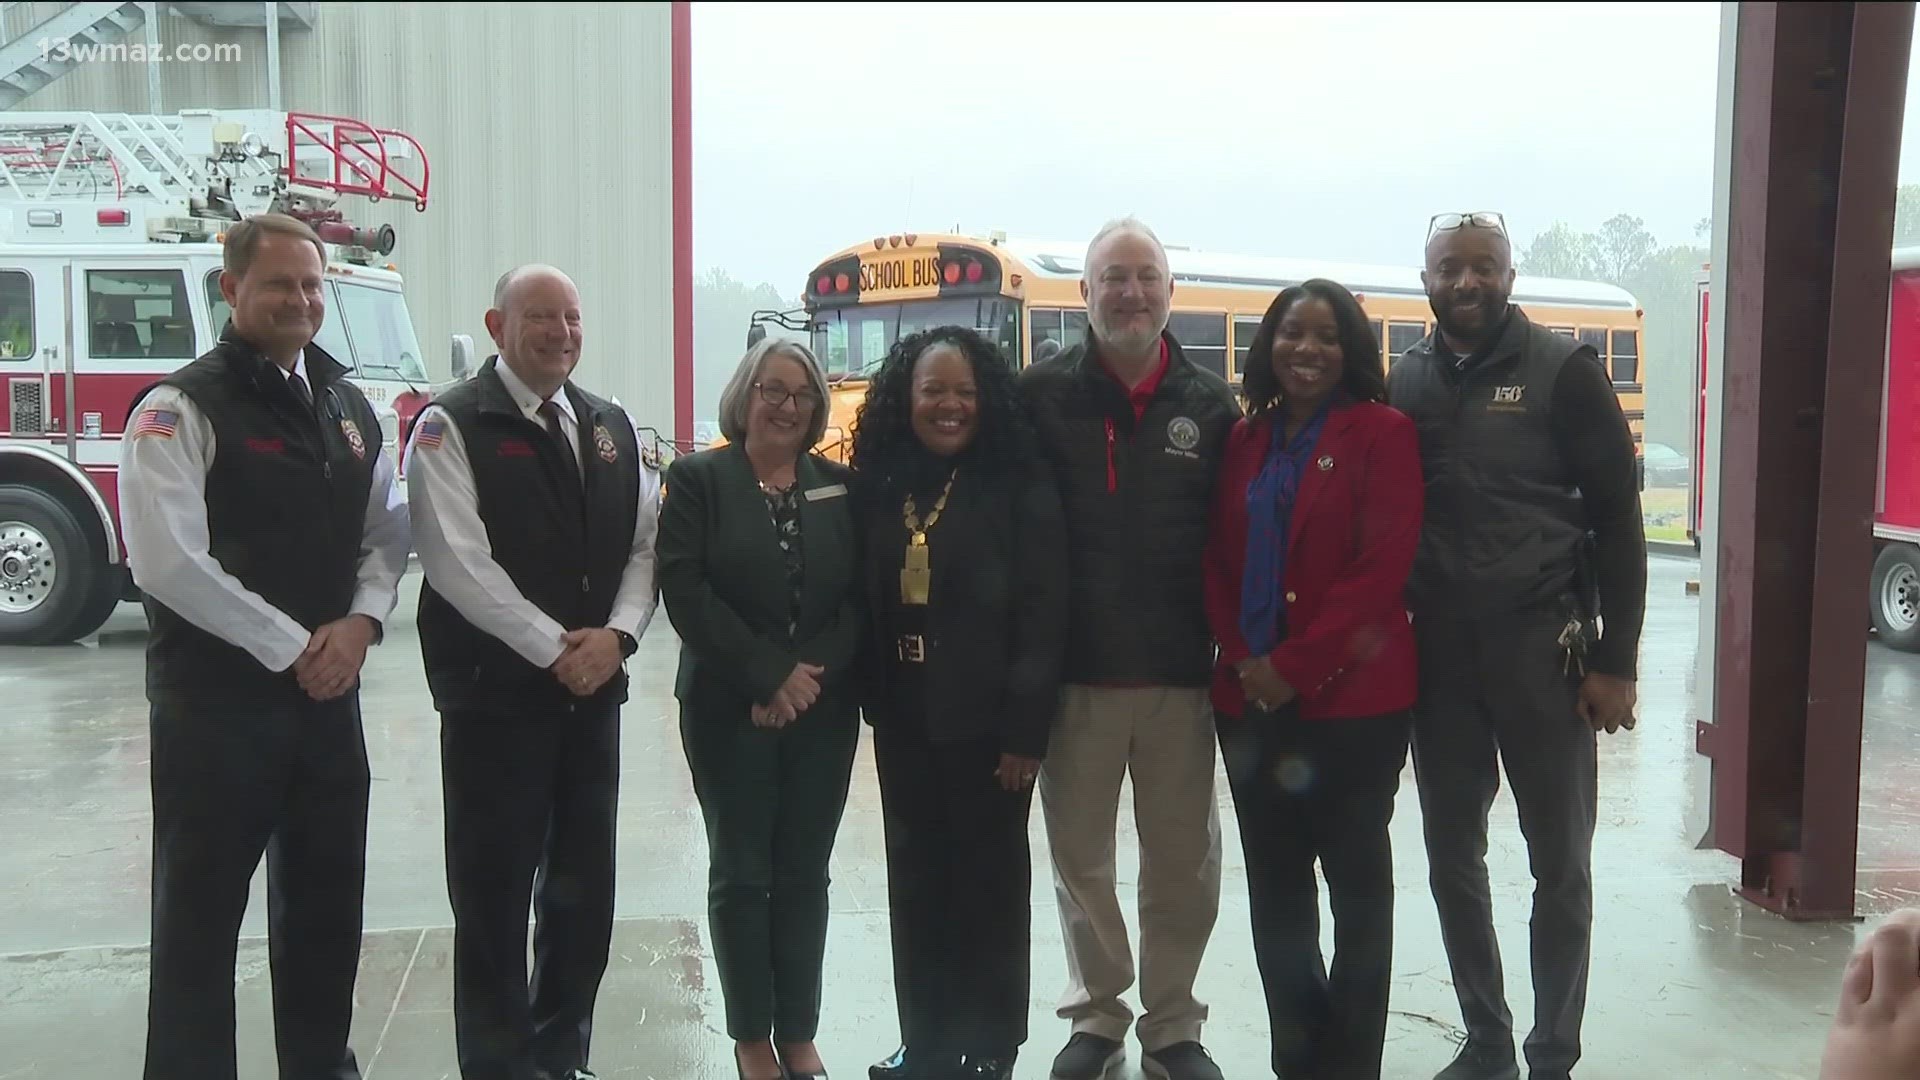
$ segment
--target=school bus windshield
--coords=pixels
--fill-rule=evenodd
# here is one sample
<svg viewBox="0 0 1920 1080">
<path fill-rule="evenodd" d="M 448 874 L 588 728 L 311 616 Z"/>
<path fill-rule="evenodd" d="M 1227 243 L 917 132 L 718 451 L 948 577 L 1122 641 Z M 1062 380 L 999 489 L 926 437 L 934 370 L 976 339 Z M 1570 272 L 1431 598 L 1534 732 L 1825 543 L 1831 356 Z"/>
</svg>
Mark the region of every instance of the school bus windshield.
<svg viewBox="0 0 1920 1080">
<path fill-rule="evenodd" d="M 997 296 L 974 299 L 933 299 L 892 303 L 875 303 L 816 311 L 813 315 L 812 347 L 829 375 L 864 376 L 876 369 L 894 344 L 903 337 L 935 326 L 958 325 L 972 328 L 999 346 L 1009 365 L 1018 368 L 1020 319 L 1018 302 Z"/>
</svg>

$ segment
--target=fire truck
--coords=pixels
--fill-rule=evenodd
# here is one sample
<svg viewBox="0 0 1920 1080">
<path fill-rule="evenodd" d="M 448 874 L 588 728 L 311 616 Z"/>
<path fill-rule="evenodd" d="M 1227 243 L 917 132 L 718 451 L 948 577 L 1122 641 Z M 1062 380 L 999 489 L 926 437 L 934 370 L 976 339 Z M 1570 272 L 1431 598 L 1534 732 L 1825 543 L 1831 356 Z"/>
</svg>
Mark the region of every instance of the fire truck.
<svg viewBox="0 0 1920 1080">
<path fill-rule="evenodd" d="M 1920 653 L 1920 246 L 1892 251 L 1877 490 L 1873 530 L 1876 557 L 1871 574 L 1869 616 L 1871 627 L 1886 646 Z M 1693 499 L 1689 509 L 1689 535 L 1698 547 L 1704 514 L 1706 445 L 1708 336 L 1711 274 L 1705 270 L 1696 278 L 1698 325 Z"/>
<path fill-rule="evenodd" d="M 281 212 L 310 223 L 327 245 L 326 320 L 315 342 L 344 364 L 381 413 L 385 444 L 393 449 L 405 419 L 424 405 L 430 386 L 397 268 L 387 260 L 397 241 L 392 227 L 355 225 L 342 208 L 348 196 L 427 207 L 429 171 L 424 149 L 410 135 L 343 117 L 265 110 L 190 110 L 168 115 L 0 111 L 0 644 L 68 643 L 94 632 L 122 600 L 137 600 L 122 542 L 116 493 L 121 443 L 132 405 L 147 388 L 212 348 L 231 314 L 219 286 L 225 231 L 247 215 Z"/>
</svg>

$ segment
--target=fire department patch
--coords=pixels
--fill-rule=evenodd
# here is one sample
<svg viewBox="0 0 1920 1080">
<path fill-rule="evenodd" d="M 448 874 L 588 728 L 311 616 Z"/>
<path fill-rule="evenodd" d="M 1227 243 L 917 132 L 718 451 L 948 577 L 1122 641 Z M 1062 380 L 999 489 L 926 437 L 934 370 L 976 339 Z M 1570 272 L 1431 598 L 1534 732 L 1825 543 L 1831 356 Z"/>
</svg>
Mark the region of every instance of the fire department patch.
<svg viewBox="0 0 1920 1080">
<path fill-rule="evenodd" d="M 357 459 L 364 460 L 366 448 L 364 440 L 359 430 L 353 420 L 343 417 L 340 422 L 342 431 L 350 447 Z"/>
<path fill-rule="evenodd" d="M 610 463 L 615 461 L 617 456 L 617 449 L 609 431 L 604 425 L 596 425 L 594 432 L 595 445 L 601 458 L 605 461 Z"/>
</svg>

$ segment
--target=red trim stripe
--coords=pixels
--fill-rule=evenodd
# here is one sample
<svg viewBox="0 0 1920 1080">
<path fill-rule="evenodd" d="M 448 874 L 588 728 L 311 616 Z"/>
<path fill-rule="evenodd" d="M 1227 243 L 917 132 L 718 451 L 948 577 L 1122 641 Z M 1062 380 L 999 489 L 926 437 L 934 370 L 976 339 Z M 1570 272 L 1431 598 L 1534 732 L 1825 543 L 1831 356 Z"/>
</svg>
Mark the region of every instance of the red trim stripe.
<svg viewBox="0 0 1920 1080">
<path fill-rule="evenodd" d="M 671 3 L 671 82 L 673 128 L 672 159 L 673 270 L 674 292 L 674 403 L 673 430 L 675 441 L 686 446 L 693 437 L 694 419 L 693 264 L 691 54 L 692 50 L 691 5 L 685 0 Z"/>
</svg>

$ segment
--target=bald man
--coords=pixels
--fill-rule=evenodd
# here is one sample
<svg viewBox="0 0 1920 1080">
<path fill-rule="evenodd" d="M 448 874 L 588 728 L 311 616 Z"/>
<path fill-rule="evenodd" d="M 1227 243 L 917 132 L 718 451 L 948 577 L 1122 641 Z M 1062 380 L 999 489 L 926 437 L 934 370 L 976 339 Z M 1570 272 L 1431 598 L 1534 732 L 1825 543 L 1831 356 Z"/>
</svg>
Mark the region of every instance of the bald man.
<svg viewBox="0 0 1920 1080">
<path fill-rule="evenodd" d="M 1437 214 L 1429 224 L 1423 275 L 1436 330 L 1406 351 L 1390 371 L 1389 403 L 1417 422 L 1426 482 L 1425 521 L 1408 593 L 1420 655 L 1420 697 L 1415 712 L 1413 752 L 1434 896 L 1468 1040 L 1436 1080 L 1520 1080 L 1485 858 L 1489 817 L 1504 766 L 1525 836 L 1535 888 L 1529 929 L 1534 1018 L 1523 1048 L 1531 1080 L 1567 1080 L 1580 1057 L 1593 917 L 1592 846 L 1597 814 L 1597 733 L 1632 728 L 1646 583 L 1646 555 L 1633 439 L 1604 363 L 1593 347 L 1533 323 L 1511 299 L 1515 283 L 1511 241 L 1501 214 L 1478 212 Z"/>
<path fill-rule="evenodd" d="M 584 343 L 578 289 L 552 267 L 529 265 L 501 277 L 485 322 L 498 349 L 472 378 L 440 394 L 417 420 L 407 454 L 408 497 L 424 576 L 417 619 L 428 682 L 442 720 L 443 786 L 449 890 L 455 917 L 455 1037 L 464 1080 L 585 1080 L 595 998 L 607 961 L 612 922 L 620 708 L 629 694 L 624 668 L 655 613 L 654 544 L 660 485 L 626 412 L 571 382 Z M 539 913 L 532 986 L 525 963 L 529 903 Z"/>
</svg>

